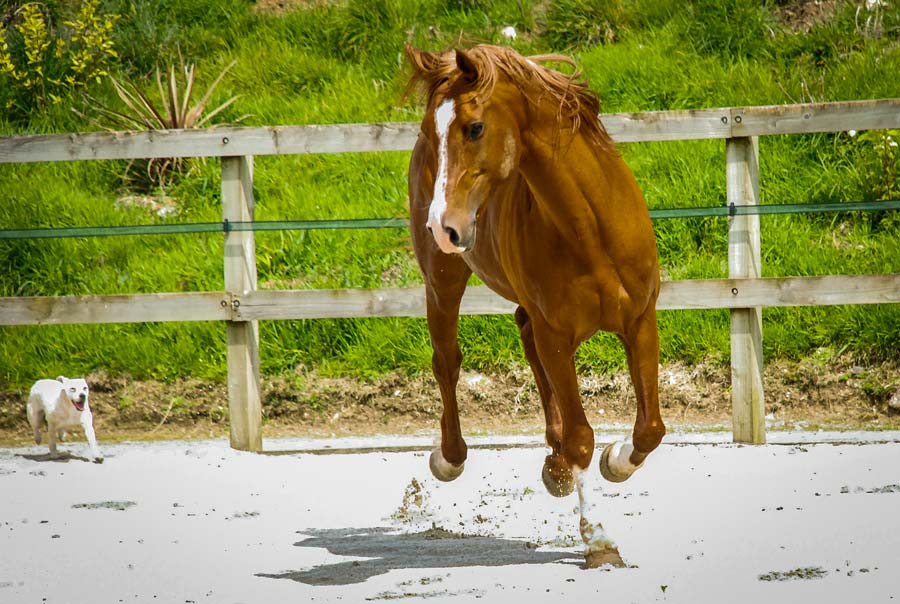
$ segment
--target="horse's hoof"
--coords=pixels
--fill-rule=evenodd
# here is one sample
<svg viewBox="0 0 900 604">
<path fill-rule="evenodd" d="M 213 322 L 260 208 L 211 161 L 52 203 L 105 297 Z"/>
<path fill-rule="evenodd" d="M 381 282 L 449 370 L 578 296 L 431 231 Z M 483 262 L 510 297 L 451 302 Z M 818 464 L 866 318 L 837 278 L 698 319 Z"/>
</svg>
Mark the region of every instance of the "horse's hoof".
<svg viewBox="0 0 900 604">
<path fill-rule="evenodd" d="M 613 443 L 604 448 L 599 464 L 599 469 L 602 476 L 608 481 L 618 483 L 623 482 L 629 478 L 633 472 L 635 468 L 630 472 L 624 473 L 610 466 L 610 455 L 613 448 L 617 443 Z"/>
<path fill-rule="evenodd" d="M 542 479 L 548 493 L 555 497 L 563 497 L 567 496 L 573 492 L 575 487 L 574 477 L 570 467 L 563 462 L 561 456 L 547 456 L 544 463 L 542 473 Z"/>
<path fill-rule="evenodd" d="M 598 568 L 607 565 L 618 568 L 622 568 L 627 566 L 615 547 L 596 551 L 590 551 L 585 554 L 585 569 Z"/>
<path fill-rule="evenodd" d="M 440 481 L 447 482 L 454 480 L 464 471 L 464 462 L 458 465 L 454 465 L 445 460 L 441 452 L 440 448 L 434 448 L 430 456 L 429 463 L 430 469 L 434 477 Z"/>
</svg>

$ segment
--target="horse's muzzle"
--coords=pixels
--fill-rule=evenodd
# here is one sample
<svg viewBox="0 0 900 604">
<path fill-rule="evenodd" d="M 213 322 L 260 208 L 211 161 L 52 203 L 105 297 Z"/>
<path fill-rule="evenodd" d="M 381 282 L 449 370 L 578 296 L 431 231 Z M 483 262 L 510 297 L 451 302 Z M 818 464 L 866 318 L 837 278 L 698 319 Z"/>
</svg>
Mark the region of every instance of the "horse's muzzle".
<svg viewBox="0 0 900 604">
<path fill-rule="evenodd" d="M 475 228 L 474 226 L 467 232 L 466 236 L 461 236 L 458 231 L 450 227 L 443 227 L 448 236 L 451 243 L 462 251 L 465 252 L 469 251 L 474 247 L 475 237 Z"/>
<path fill-rule="evenodd" d="M 444 252 L 450 254 L 459 254 L 471 250 L 474 245 L 474 227 L 463 234 L 456 229 L 442 224 L 439 229 L 435 229 L 430 223 L 427 227 L 432 234 L 438 247 Z"/>
</svg>

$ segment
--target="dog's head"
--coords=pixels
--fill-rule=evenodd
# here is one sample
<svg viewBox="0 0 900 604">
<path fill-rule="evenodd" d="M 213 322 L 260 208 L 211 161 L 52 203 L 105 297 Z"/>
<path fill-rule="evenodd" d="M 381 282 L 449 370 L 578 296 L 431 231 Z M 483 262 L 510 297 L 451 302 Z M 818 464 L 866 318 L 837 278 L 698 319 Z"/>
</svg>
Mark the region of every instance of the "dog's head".
<svg viewBox="0 0 900 604">
<path fill-rule="evenodd" d="M 79 411 L 83 411 L 84 407 L 88 400 L 89 390 L 88 386 L 85 380 L 81 378 L 71 379 L 59 375 L 56 380 L 63 384 L 65 393 L 75 408 Z"/>
</svg>

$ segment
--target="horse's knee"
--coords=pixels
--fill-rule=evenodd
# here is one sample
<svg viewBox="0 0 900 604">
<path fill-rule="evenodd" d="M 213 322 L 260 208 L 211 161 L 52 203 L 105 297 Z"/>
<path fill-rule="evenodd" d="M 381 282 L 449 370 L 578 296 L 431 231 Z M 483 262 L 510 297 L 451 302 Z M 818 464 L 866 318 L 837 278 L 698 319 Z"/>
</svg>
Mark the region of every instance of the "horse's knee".
<svg viewBox="0 0 900 604">
<path fill-rule="evenodd" d="M 459 372 L 462 361 L 462 353 L 458 346 L 453 351 L 452 357 L 444 351 L 439 351 L 435 349 L 432 356 L 432 370 L 437 380 L 446 380 L 455 384 L 459 376 Z"/>
</svg>

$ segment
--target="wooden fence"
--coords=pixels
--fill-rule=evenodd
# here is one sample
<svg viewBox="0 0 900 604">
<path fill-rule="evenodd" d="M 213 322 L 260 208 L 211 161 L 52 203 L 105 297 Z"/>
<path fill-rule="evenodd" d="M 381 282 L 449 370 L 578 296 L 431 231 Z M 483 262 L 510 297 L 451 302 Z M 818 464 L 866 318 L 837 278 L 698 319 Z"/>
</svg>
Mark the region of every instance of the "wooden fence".
<svg viewBox="0 0 900 604">
<path fill-rule="evenodd" d="M 254 231 L 236 230 L 224 234 L 224 291 L 117 295 L 0 298 L 0 325 L 30 325 L 174 321 L 222 321 L 226 322 L 231 447 L 258 452 L 262 447 L 258 320 L 425 316 L 424 288 L 257 291 Z M 253 221 L 253 156 L 264 155 L 412 150 L 419 127 L 417 123 L 206 129 L 202 130 L 100 133 L 0 137 L 0 163 L 12 163 L 166 157 L 221 157 L 223 221 Z M 731 309 L 733 435 L 736 442 L 765 443 L 761 307 L 889 303 L 900 303 L 900 274 L 761 278 L 759 215 L 736 215 L 729 217 L 728 278 L 663 282 L 658 309 Z M 871 101 L 635 113 L 604 114 L 600 118 L 616 142 L 726 139 L 727 203 L 737 206 L 759 204 L 758 136 L 894 128 L 900 127 L 900 98 Z M 482 287 L 469 287 L 460 309 L 463 314 L 497 314 L 513 312 L 515 306 Z"/>
</svg>

